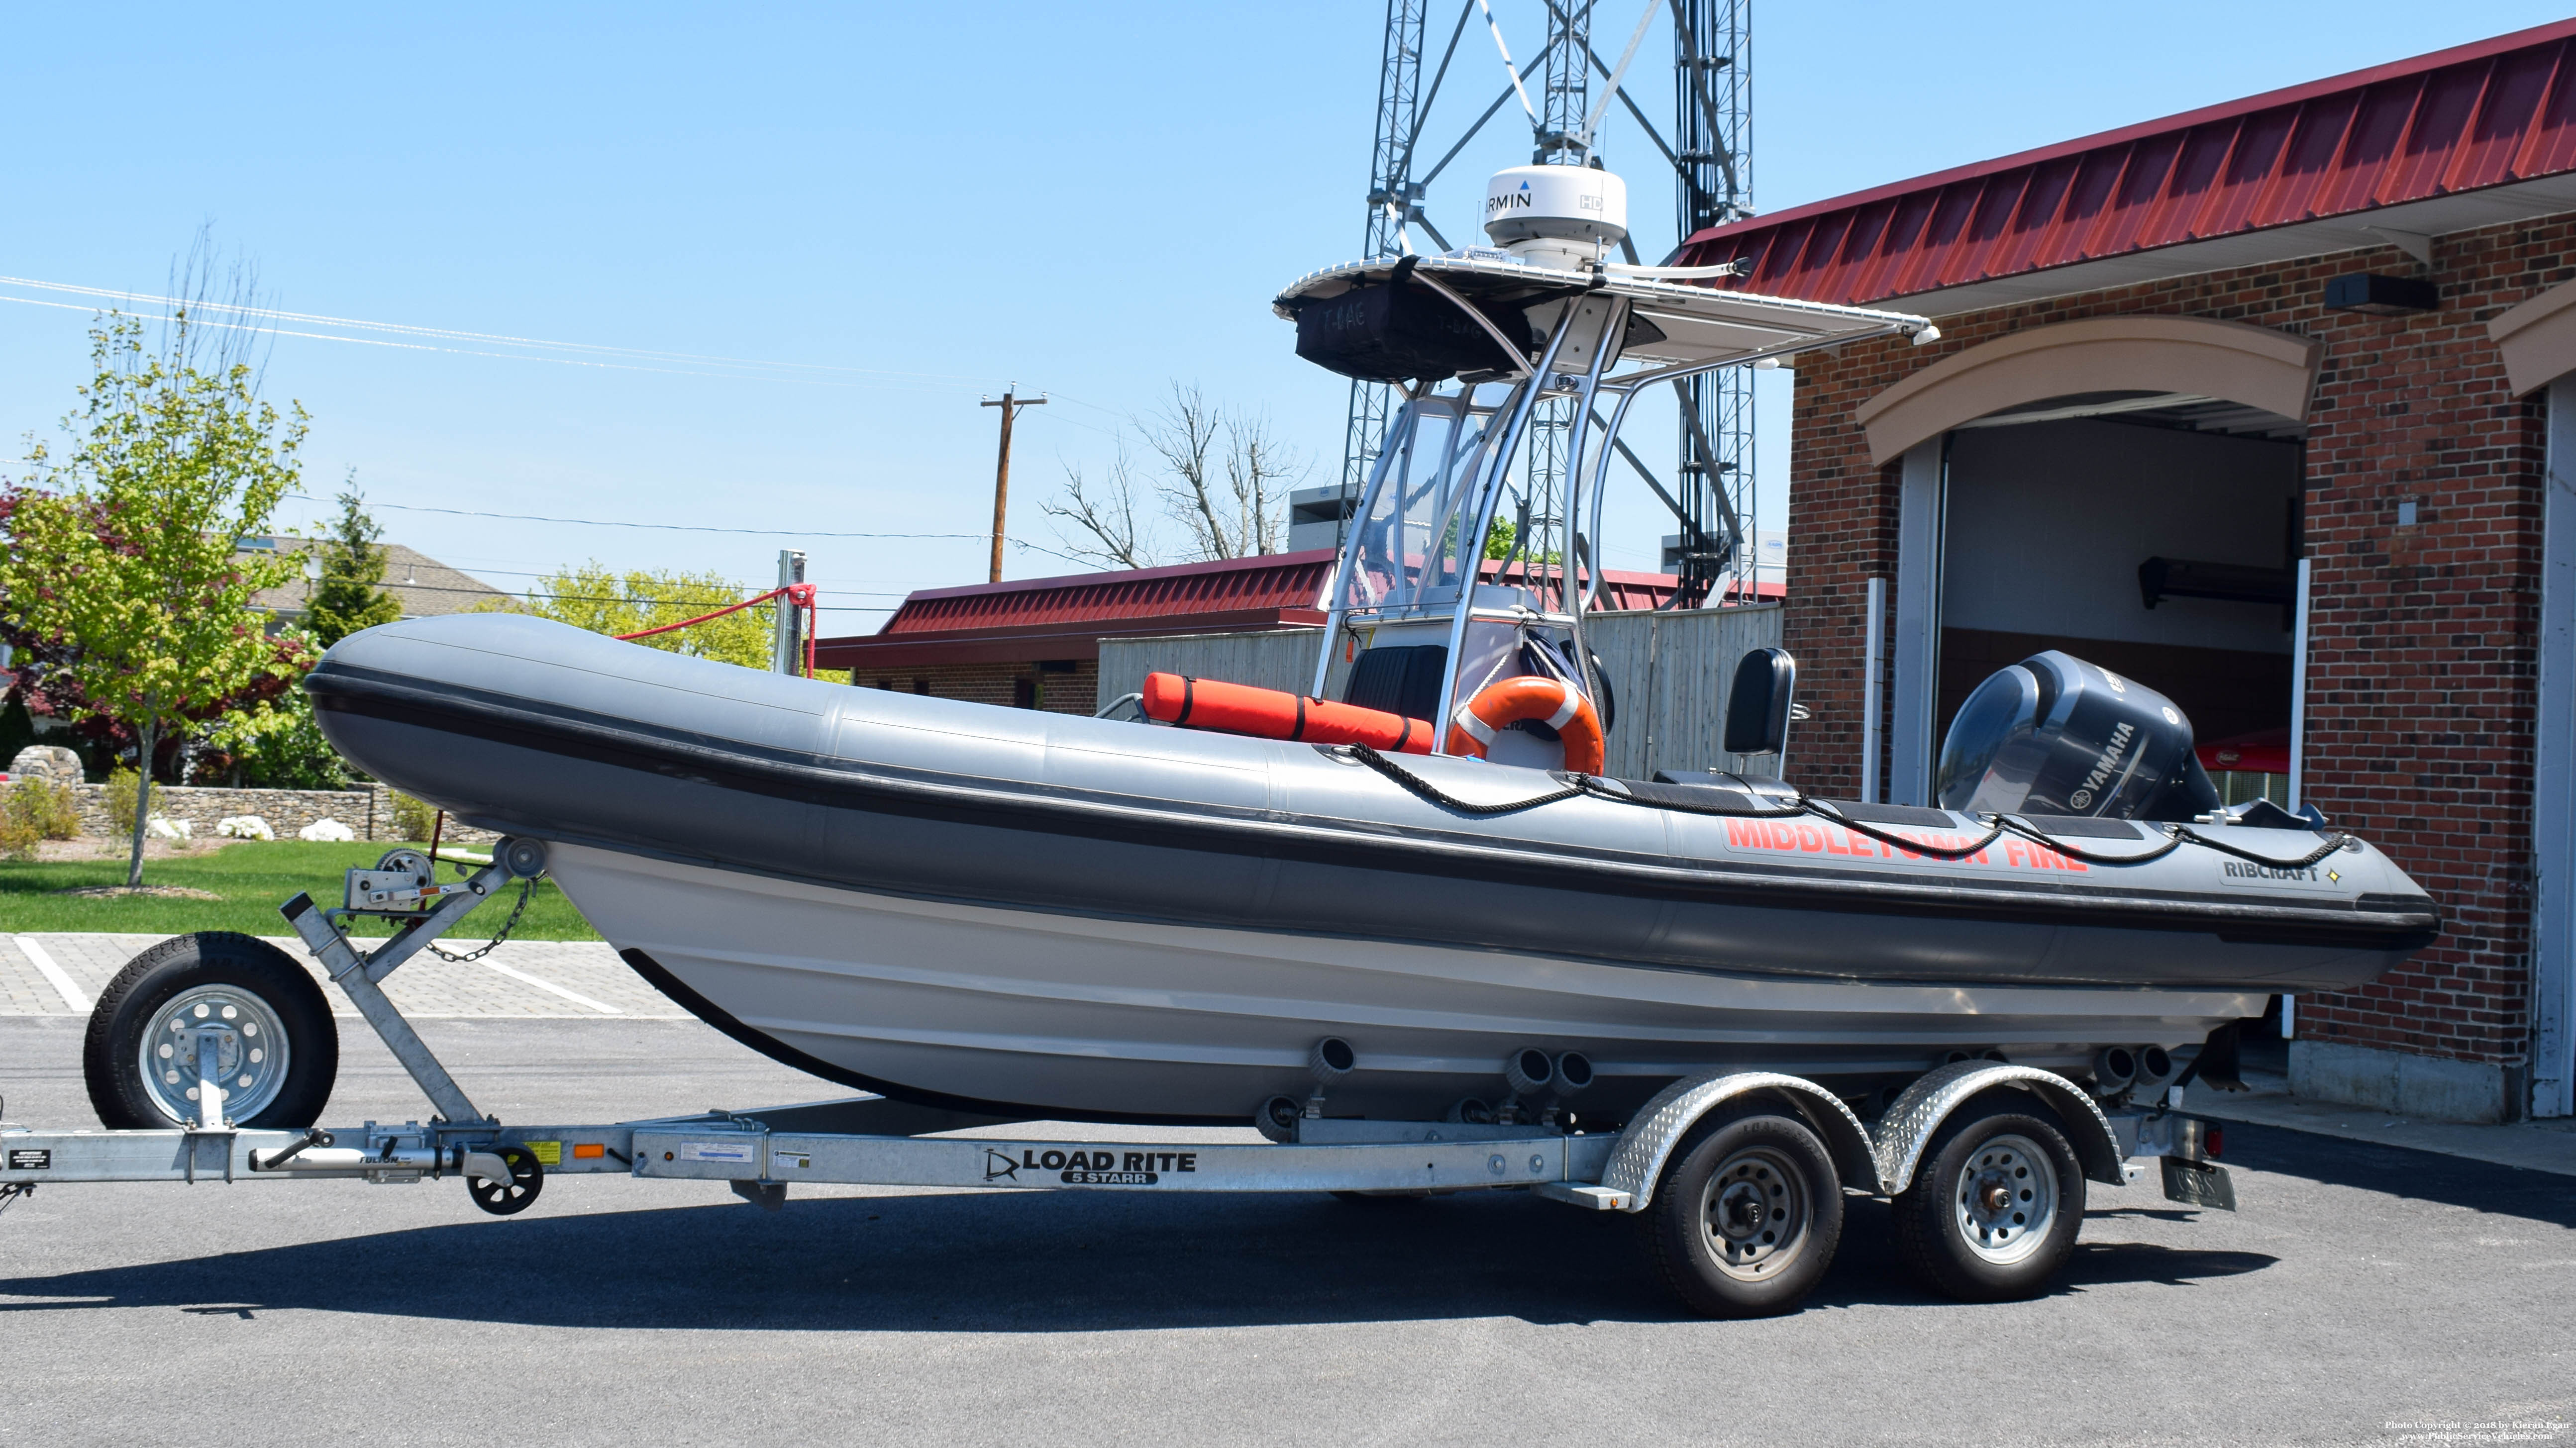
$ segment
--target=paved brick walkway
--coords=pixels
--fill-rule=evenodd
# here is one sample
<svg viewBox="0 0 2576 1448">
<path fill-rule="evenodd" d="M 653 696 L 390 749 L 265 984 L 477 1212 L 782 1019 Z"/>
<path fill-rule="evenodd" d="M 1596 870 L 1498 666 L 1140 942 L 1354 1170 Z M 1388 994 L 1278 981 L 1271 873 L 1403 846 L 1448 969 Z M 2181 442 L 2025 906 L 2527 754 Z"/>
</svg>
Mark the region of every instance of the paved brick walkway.
<svg viewBox="0 0 2576 1448">
<path fill-rule="evenodd" d="M 413 1018 L 468 1018 L 685 1019 L 687 1014 L 636 975 L 602 942 L 509 942 L 475 963 L 454 963 L 421 952 L 386 980 L 387 995 Z M 50 933 L 23 935 L 0 933 L 0 1015 L 80 1015 L 133 956 L 164 937 L 144 934 Z M 273 936 L 274 943 L 321 979 L 320 967 L 298 939 Z M 30 941 L 82 1000 L 69 1000 L 27 947 Z M 325 985 L 335 1015 L 356 1015 L 340 992 Z M 446 948 L 460 952 L 480 946 L 480 941 L 444 941 Z"/>
</svg>

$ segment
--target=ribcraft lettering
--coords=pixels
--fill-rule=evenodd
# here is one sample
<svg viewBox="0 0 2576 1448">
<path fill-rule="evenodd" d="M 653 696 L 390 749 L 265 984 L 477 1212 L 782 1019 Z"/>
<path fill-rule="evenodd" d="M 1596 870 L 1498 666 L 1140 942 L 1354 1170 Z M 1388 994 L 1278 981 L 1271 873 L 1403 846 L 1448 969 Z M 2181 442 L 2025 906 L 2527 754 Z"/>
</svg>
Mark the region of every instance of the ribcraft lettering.
<svg viewBox="0 0 2576 1448">
<path fill-rule="evenodd" d="M 2223 861 L 2222 866 L 2225 876 L 2232 879 L 2267 881 L 2291 881 L 2313 883 L 2320 882 L 2321 872 L 2316 868 L 2290 868 L 2266 866 L 2234 861 Z"/>
<path fill-rule="evenodd" d="M 1725 820 L 1727 844 L 1732 848 L 1865 859 L 1925 860 L 1923 853 L 1880 841 L 1843 827 L 1818 823 L 1729 818 Z M 1948 863 L 2040 870 L 2090 871 L 2085 863 L 2037 842 L 2009 838 Z M 1915 844 L 1943 850 L 1958 850 L 1974 843 L 1975 835 L 1899 828 L 1889 832 Z"/>
</svg>

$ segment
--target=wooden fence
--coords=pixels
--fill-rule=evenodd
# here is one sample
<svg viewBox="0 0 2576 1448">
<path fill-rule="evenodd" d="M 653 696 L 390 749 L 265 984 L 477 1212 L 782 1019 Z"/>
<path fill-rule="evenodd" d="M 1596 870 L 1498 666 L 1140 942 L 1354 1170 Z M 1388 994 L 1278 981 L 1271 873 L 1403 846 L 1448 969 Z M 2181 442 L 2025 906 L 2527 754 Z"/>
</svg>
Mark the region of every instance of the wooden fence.
<svg viewBox="0 0 2576 1448">
<path fill-rule="evenodd" d="M 1744 652 L 1781 643 L 1783 610 L 1777 605 L 1707 610 L 1603 613 L 1586 616 L 1586 637 L 1601 661 L 1618 709 L 1608 740 L 1607 772 L 1616 777 L 1650 779 L 1655 771 L 1738 767 L 1746 762 L 1720 751 L 1727 689 Z M 1322 633 L 1316 628 L 1101 640 L 1098 707 L 1140 689 L 1146 673 L 1159 670 L 1301 693 L 1308 689 Z"/>
</svg>

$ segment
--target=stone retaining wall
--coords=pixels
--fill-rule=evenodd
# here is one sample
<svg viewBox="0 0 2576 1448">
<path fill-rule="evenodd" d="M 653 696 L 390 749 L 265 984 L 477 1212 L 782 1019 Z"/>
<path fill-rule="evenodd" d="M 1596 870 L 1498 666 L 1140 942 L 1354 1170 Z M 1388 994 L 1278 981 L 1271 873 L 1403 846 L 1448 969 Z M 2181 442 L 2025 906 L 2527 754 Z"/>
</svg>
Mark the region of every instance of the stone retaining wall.
<svg viewBox="0 0 2576 1448">
<path fill-rule="evenodd" d="M 264 819 L 279 839 L 293 839 L 301 829 L 326 818 L 337 819 L 362 840 L 397 840 L 404 837 L 396 826 L 390 788 L 380 784 L 349 791 L 308 791 L 206 787 L 154 786 L 149 806 L 154 814 L 191 824 L 196 840 L 213 839 L 220 819 L 253 814 Z M 83 835 L 106 838 L 117 833 L 102 784 L 73 785 Z M 465 827 L 450 820 L 442 838 L 463 844 L 488 843 L 498 837 L 492 832 Z"/>
</svg>

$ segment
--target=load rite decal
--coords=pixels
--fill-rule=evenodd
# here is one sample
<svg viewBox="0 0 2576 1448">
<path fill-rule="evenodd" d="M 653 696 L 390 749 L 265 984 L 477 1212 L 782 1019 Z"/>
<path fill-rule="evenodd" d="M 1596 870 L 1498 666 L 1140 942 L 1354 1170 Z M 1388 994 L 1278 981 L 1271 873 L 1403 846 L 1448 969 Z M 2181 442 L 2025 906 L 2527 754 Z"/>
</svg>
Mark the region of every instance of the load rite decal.
<svg viewBox="0 0 2576 1448">
<path fill-rule="evenodd" d="M 1140 1186 L 1157 1184 L 1163 1173 L 1196 1173 L 1196 1152 L 1114 1150 L 1106 1149 L 1043 1150 L 1024 1147 L 1017 1157 L 1008 1152 L 987 1148 L 984 1178 L 987 1183 L 1020 1181 L 1020 1170 L 1055 1172 L 1064 1185 Z"/>
<path fill-rule="evenodd" d="M 1728 818 L 1725 823 L 1729 847 L 1871 859 L 1925 859 L 1924 855 L 1879 842 L 1836 825 Z M 2089 872 L 2087 865 L 2040 844 L 2008 838 L 1954 862 L 1964 864 Z M 1902 830 L 1900 836 L 1937 849 L 1957 849 L 1972 843 L 1971 835 Z"/>
</svg>

